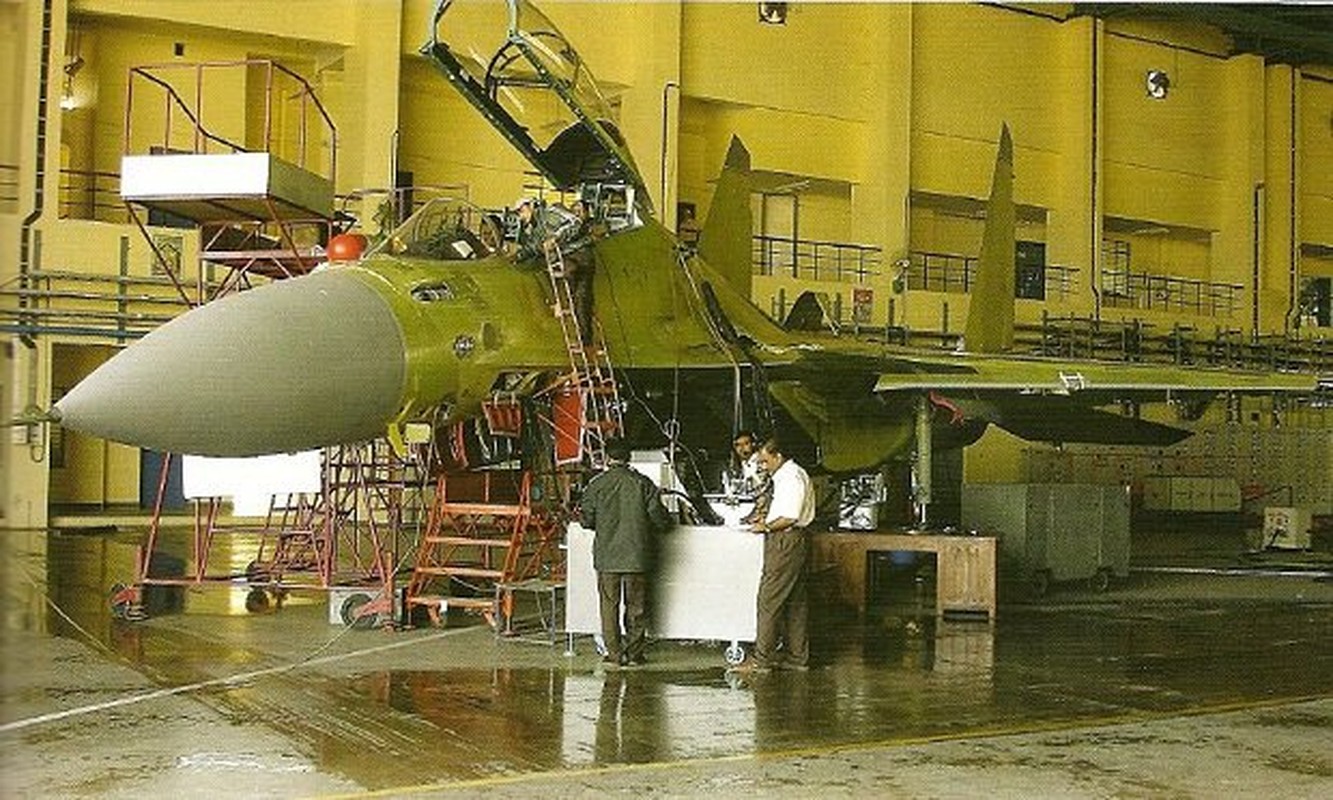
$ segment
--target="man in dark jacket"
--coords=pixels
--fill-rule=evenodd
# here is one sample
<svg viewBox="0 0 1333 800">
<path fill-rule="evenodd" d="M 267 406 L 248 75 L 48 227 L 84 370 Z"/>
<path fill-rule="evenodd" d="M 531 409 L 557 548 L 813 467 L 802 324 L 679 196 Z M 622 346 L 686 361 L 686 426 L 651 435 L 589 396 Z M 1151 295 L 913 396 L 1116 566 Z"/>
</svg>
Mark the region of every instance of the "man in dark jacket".
<svg viewBox="0 0 1333 800">
<path fill-rule="evenodd" d="M 609 664 L 626 666 L 644 664 L 648 584 L 647 577 L 652 568 L 653 535 L 670 527 L 672 519 L 660 499 L 658 488 L 647 477 L 628 467 L 630 452 L 628 443 L 613 439 L 605 445 L 609 467 L 590 481 L 583 496 L 581 518 L 582 526 L 594 532 L 593 563 L 598 574 L 601 626 L 607 654 L 602 661 Z M 625 633 L 622 639 L 619 625 L 622 591 L 624 600 Z"/>
</svg>

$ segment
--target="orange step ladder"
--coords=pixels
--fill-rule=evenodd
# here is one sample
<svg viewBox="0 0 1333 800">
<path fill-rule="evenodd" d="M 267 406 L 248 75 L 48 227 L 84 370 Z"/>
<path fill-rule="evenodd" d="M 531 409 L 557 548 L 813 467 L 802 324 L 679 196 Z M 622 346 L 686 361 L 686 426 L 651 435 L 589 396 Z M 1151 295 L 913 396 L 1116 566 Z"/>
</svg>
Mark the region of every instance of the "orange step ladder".
<svg viewBox="0 0 1333 800">
<path fill-rule="evenodd" d="M 513 597 L 507 586 L 536 578 L 557 578 L 563 575 L 562 554 L 558 546 L 563 528 L 550 513 L 532 506 L 532 475 L 529 471 L 486 470 L 440 474 L 426 530 L 421 538 L 412 577 L 404 600 L 409 610 L 423 607 L 433 625 L 443 624 L 448 608 L 460 608 L 481 613 L 496 630 L 506 629 L 513 610 Z"/>
</svg>

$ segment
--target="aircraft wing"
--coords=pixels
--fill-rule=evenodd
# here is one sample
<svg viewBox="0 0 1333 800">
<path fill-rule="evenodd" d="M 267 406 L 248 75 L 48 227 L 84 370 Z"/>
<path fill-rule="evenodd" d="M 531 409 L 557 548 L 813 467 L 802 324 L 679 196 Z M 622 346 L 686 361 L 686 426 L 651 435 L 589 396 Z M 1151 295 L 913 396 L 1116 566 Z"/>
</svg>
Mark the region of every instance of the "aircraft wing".
<svg viewBox="0 0 1333 800">
<path fill-rule="evenodd" d="M 964 390 L 978 392 L 1071 395 L 1078 393 L 1113 393 L 1117 394 L 1181 392 L 1314 393 L 1318 387 L 1316 376 L 1306 373 L 1258 373 L 1246 371 L 1100 362 L 1068 362 L 968 357 L 933 359 L 928 357 L 901 360 L 912 367 L 910 371 L 881 371 L 875 385 L 875 392 Z"/>
<path fill-rule="evenodd" d="M 899 351 L 861 352 L 806 350 L 798 362 L 779 370 L 768 390 L 820 447 L 825 466 L 834 471 L 865 469 L 908 448 L 912 435 L 912 409 L 918 397 L 927 396 L 933 408 L 932 426 L 938 447 L 957 447 L 973 442 L 990 423 L 1030 441 L 1168 446 L 1191 436 L 1192 430 L 1100 408 L 1120 401 L 1181 400 L 1187 418 L 1220 392 L 1313 394 L 1318 388 L 1318 379 L 1311 374 L 1269 373 L 1100 362 L 1077 362 L 974 355 L 940 356 Z"/>
<path fill-rule="evenodd" d="M 1317 378 L 1311 374 L 1269 373 L 1120 363 L 1039 361 L 1017 358 L 960 357 L 956 359 L 909 359 L 910 369 L 880 372 L 874 388 L 883 398 L 927 391 L 933 402 L 956 420 L 988 421 L 1022 438 L 1037 441 L 1168 446 L 1189 437 L 1190 430 L 1096 408 L 1120 400 L 1173 399 L 1188 401 L 1184 408 L 1187 415 L 1199 412 L 1211 397 L 1224 392 L 1309 394 L 1317 390 Z"/>
<path fill-rule="evenodd" d="M 613 113 L 586 64 L 552 22 L 525 0 L 483 3 L 460 0 L 439 0 L 435 8 L 432 38 L 420 50 L 485 118 L 555 186 L 565 189 L 584 182 L 625 183 L 636 187 L 636 202 L 650 211 L 645 184 L 613 119 Z"/>
</svg>

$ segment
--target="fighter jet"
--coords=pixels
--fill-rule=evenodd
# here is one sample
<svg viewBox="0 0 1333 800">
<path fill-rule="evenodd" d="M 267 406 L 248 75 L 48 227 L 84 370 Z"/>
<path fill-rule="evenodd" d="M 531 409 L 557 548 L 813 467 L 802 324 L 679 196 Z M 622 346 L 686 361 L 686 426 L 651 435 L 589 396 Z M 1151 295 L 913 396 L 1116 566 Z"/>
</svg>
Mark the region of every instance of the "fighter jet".
<svg viewBox="0 0 1333 800">
<path fill-rule="evenodd" d="M 682 452 L 723 451 L 738 426 L 781 431 L 810 462 L 836 473 L 868 470 L 923 446 L 957 447 L 974 441 L 990 423 L 1032 440 L 1169 445 L 1190 431 L 1109 410 L 1118 402 L 1163 400 L 1169 395 L 1205 398 L 1228 392 L 1313 392 L 1315 376 L 1060 360 L 1013 355 L 1014 277 L 1013 145 L 1007 128 L 1000 132 L 980 262 L 961 351 L 909 348 L 875 337 L 831 331 L 816 295 L 803 296 L 780 323 L 761 312 L 750 300 L 751 250 L 747 152 L 733 139 L 697 247 L 687 246 L 654 218 L 644 181 L 586 64 L 557 28 L 528 2 L 510 0 L 492 25 L 447 0 L 436 7 L 430 38 L 420 52 L 555 186 L 578 193 L 606 233 L 595 241 L 594 310 L 625 408 L 625 436 L 644 445 L 678 444 Z M 499 224 L 476 228 L 477 216 L 462 206 L 428 204 L 360 259 L 222 298 L 181 315 L 115 356 L 60 399 L 54 409 L 62 424 L 100 437 L 160 451 L 215 456 L 244 456 L 297 451 L 398 434 L 409 421 L 428 420 L 439 426 L 479 416 L 484 402 L 498 394 L 534 396 L 558 382 L 571 366 L 545 266 L 516 262 Z M 555 123 L 534 116 L 555 110 Z"/>
</svg>

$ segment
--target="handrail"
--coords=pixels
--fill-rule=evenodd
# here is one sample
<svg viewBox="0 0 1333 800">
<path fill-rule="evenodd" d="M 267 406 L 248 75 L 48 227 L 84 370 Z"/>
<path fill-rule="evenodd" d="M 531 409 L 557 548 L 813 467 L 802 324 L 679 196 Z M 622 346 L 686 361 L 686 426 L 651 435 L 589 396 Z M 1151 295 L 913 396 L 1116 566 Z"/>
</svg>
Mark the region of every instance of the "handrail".
<svg viewBox="0 0 1333 800">
<path fill-rule="evenodd" d="M 966 294 L 970 293 L 979 260 L 977 257 L 924 251 L 914 251 L 909 254 L 910 266 L 906 275 L 908 289 Z M 1052 293 L 1061 299 L 1067 298 L 1073 285 L 1072 275 L 1080 271 L 1078 267 L 1050 263 L 1042 265 L 1042 296 L 1021 295 L 1018 299 L 1042 300 Z M 1017 277 L 1022 278 L 1023 274 L 1020 269 Z"/>
<path fill-rule="evenodd" d="M 172 85 L 144 71 L 139 67 L 130 67 L 131 79 L 128 85 L 127 93 L 125 139 L 125 154 L 130 155 L 131 143 L 132 103 L 129 98 L 132 98 L 133 78 L 136 74 L 166 90 L 169 98 L 175 101 L 185 115 L 193 122 L 197 135 L 201 134 L 208 139 L 230 148 L 235 152 L 246 152 L 244 147 L 212 133 L 203 127 L 201 120 L 194 114 Z M 170 116 L 168 106 L 168 127 Z M 169 130 L 167 141 L 169 145 Z"/>
<path fill-rule="evenodd" d="M 57 270 L 30 271 L 29 275 L 33 280 L 80 281 L 95 283 L 114 283 L 129 286 L 151 286 L 174 287 L 174 283 L 169 278 L 153 275 L 143 276 Z M 197 282 L 183 279 L 181 282 L 188 288 L 196 288 Z M 206 286 L 215 288 L 218 282 L 205 281 Z"/>
<path fill-rule="evenodd" d="M 1038 356 L 1251 369 L 1270 371 L 1292 370 L 1322 373 L 1333 370 L 1333 341 L 1322 337 L 1295 339 L 1280 334 L 1254 337 L 1235 329 L 1218 326 L 1212 334 L 1201 333 L 1191 326 L 1177 323 L 1159 333 L 1151 332 L 1154 326 L 1141 320 L 1115 320 L 1043 314 L 1040 324 L 1016 323 L 1016 344 Z"/>
<path fill-rule="evenodd" d="M 789 271 L 792 277 L 841 282 L 864 283 L 880 274 L 882 248 L 868 245 L 756 234 L 752 239 L 752 264 L 756 274 L 771 275 Z"/>
<path fill-rule="evenodd" d="M 131 79 L 128 83 L 125 119 L 125 154 L 129 156 L 132 146 L 131 130 L 133 117 L 133 79 L 136 75 L 166 90 L 168 95 L 166 145 L 170 146 L 170 112 L 172 100 L 193 124 L 196 135 L 195 152 L 207 152 L 207 144 L 200 150 L 199 136 L 228 148 L 235 152 L 248 152 L 246 148 L 210 131 L 203 123 L 199 109 L 202 104 L 202 83 L 205 70 L 212 69 L 261 66 L 267 69 L 264 141 L 265 150 L 270 150 L 273 144 L 272 116 L 273 76 L 275 71 L 286 76 L 298 85 L 302 108 L 299 123 L 300 166 L 305 168 L 308 146 L 307 140 L 306 103 L 308 98 L 323 121 L 330 138 L 329 179 L 336 184 L 337 168 L 337 130 L 330 114 L 308 81 L 290 68 L 270 59 L 243 59 L 230 61 L 211 61 L 187 63 L 165 63 L 141 65 L 130 68 Z M 174 86 L 150 71 L 193 69 L 196 83 L 196 102 L 193 108 L 180 95 Z"/>
<path fill-rule="evenodd" d="M 1111 269 L 1103 269 L 1101 273 L 1101 292 L 1104 304 L 1110 307 L 1128 307 L 1148 310 L 1159 309 L 1196 312 L 1214 316 L 1231 316 L 1237 309 L 1238 297 L 1244 289 L 1243 284 L 1211 281 L 1195 278 Z"/>
</svg>

